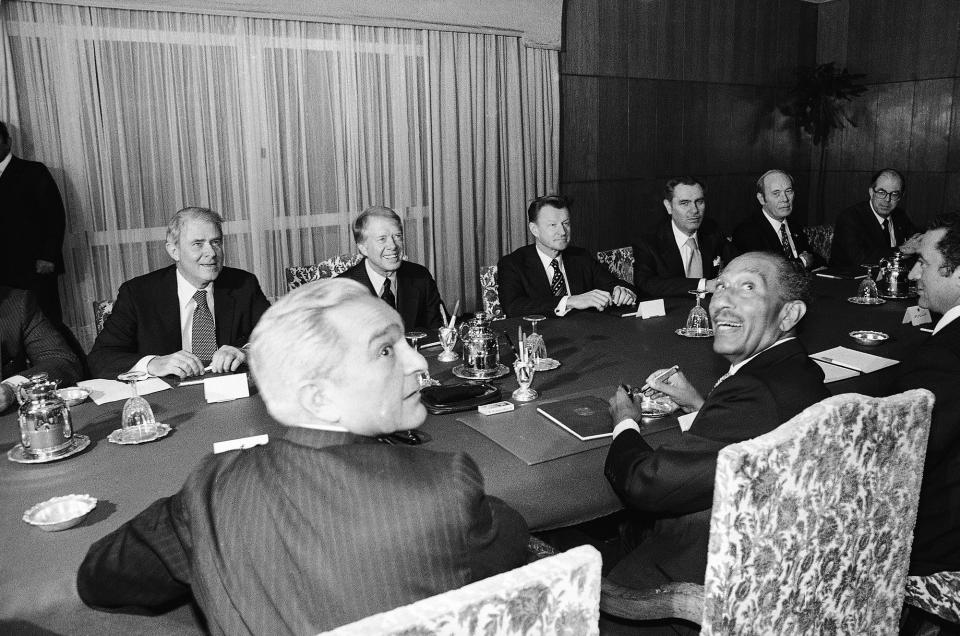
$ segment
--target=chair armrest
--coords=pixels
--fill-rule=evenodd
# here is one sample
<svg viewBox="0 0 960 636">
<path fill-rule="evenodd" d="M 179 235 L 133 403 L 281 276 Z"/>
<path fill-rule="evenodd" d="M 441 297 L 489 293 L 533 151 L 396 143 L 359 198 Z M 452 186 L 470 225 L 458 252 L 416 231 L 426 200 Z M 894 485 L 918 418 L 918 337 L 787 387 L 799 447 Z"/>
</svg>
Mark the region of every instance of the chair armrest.
<svg viewBox="0 0 960 636">
<path fill-rule="evenodd" d="M 704 589 L 702 585 L 687 582 L 671 583 L 652 588 L 639 589 L 622 586 L 603 578 L 601 585 L 601 595 L 600 610 L 611 615 L 632 620 L 651 620 L 667 618 L 678 618 L 700 624 L 703 612 Z"/>
</svg>

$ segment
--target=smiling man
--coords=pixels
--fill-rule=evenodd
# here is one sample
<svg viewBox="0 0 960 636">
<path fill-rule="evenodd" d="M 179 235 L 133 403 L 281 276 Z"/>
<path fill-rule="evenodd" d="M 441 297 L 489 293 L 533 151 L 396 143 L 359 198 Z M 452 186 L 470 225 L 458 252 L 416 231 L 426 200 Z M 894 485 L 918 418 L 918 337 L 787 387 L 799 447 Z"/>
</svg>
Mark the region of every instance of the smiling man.
<svg viewBox="0 0 960 636">
<path fill-rule="evenodd" d="M 536 242 L 520 248 L 500 259 L 498 265 L 498 285 L 501 304 L 508 316 L 522 316 L 526 314 L 541 314 L 563 316 L 572 310 L 594 309 L 600 311 L 611 305 L 618 306 L 632 304 L 636 301 L 636 294 L 632 286 L 616 277 L 584 249 L 570 245 L 571 235 L 570 200 L 561 195 L 547 195 L 533 200 L 527 209 L 528 227 Z"/>
<path fill-rule="evenodd" d="M 79 595 L 87 604 L 113 610 L 162 611 L 193 598 L 202 610 L 212 634 L 314 634 L 494 575 L 525 563 L 528 534 L 522 516 L 501 501 L 484 493 L 483 478 L 469 455 L 377 443 L 374 436 L 419 427 L 427 416 L 419 395 L 418 374 L 428 368 L 424 358 L 407 344 L 399 315 L 353 280 L 331 279 L 307 284 L 282 298 L 266 312 L 251 337 L 251 367 L 268 411 L 286 430 L 265 446 L 207 457 L 174 496 L 161 499 L 91 547 L 76 577 Z"/>
<path fill-rule="evenodd" d="M 358 216 L 353 225 L 353 235 L 359 251 L 364 257 L 361 262 L 339 275 L 358 281 L 400 313 L 406 329 L 435 329 L 441 326 L 442 319 L 440 307 L 442 301 L 435 281 L 428 270 L 423 266 L 404 260 L 404 239 L 402 223 L 398 214 L 390 208 L 377 206 L 366 209 Z"/>
<path fill-rule="evenodd" d="M 895 386 L 897 392 L 923 387 L 934 393 L 936 399 L 931 423 L 912 552 L 910 574 L 927 575 L 935 572 L 960 570 L 960 216 L 953 214 L 936 220 L 920 240 L 918 260 L 908 276 L 917 282 L 920 306 L 942 315 L 931 334 L 900 367 Z"/>
<path fill-rule="evenodd" d="M 691 290 L 713 292 L 716 285 L 716 277 L 723 264 L 730 261 L 735 254 L 732 244 L 719 230 L 715 222 L 706 218 L 706 189 L 700 181 L 690 175 L 672 179 L 665 184 L 663 203 L 668 215 L 651 234 L 643 235 L 635 246 L 634 283 L 641 294 L 651 297 L 684 296 Z"/>
<path fill-rule="evenodd" d="M 141 370 L 157 376 L 174 375 L 180 378 L 202 374 L 207 364 L 213 372 L 235 371 L 246 359 L 244 346 L 258 320 L 269 305 L 254 274 L 224 266 L 222 217 L 207 208 L 189 207 L 179 211 L 168 224 L 165 248 L 175 264 L 125 282 L 120 288 L 112 311 L 87 358 L 93 377 L 115 379 L 118 374 L 131 370 Z"/>
<path fill-rule="evenodd" d="M 821 369 L 808 358 L 805 348 L 793 335 L 805 312 L 810 292 L 810 277 L 780 254 L 748 253 L 735 258 L 721 273 L 709 308 L 715 331 L 713 350 L 729 361 L 731 366 L 704 399 L 679 372 L 663 383 L 654 379 L 661 371 L 654 372 L 647 381 L 652 388 L 672 397 L 688 413 L 697 412 L 690 427 L 677 442 L 654 449 L 640 435 L 640 410 L 622 388 L 610 400 L 612 420 L 617 423 L 605 467 L 605 475 L 628 509 L 637 512 L 636 519 L 651 525 L 641 543 L 610 573 L 613 580 L 636 587 L 671 581 L 703 582 L 717 457 L 723 447 L 767 433 L 812 404 L 828 396 Z"/>
</svg>

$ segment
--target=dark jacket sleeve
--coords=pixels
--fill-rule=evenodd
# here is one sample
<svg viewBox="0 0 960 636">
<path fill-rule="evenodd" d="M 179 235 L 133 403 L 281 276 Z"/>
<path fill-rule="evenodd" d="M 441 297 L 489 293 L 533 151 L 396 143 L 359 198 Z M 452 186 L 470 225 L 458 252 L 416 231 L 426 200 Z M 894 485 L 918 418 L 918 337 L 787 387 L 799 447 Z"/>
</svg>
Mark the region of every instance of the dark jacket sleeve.
<svg viewBox="0 0 960 636">
<path fill-rule="evenodd" d="M 239 308 L 235 315 L 236 319 L 241 323 L 231 342 L 221 344 L 229 344 L 238 348 L 246 345 L 253 330 L 261 317 L 270 306 L 269 302 L 262 291 L 256 276 L 247 272 L 242 272 L 245 276 L 244 285 L 244 292 L 240 297 L 248 299 L 246 307 Z"/>
<path fill-rule="evenodd" d="M 525 284 L 525 273 L 521 271 L 519 260 L 514 253 L 501 258 L 498 264 L 497 278 L 501 305 L 508 317 L 515 317 L 530 314 L 540 314 L 552 316 L 560 299 L 553 296 L 546 296 L 538 298 L 531 297 Z M 531 275 L 528 271 L 526 275 Z"/>
<path fill-rule="evenodd" d="M 103 329 L 97 338 L 88 356 L 88 363 L 92 377 L 114 379 L 117 375 L 132 368 L 142 356 L 138 351 L 137 332 L 138 334 L 137 316 L 133 298 L 128 283 L 123 283 L 120 288 L 112 312 L 105 322 Z"/>
<path fill-rule="evenodd" d="M 427 271 L 425 283 L 426 289 L 426 296 L 423 311 L 422 323 L 416 327 L 430 330 L 438 329 L 442 324 L 442 317 L 440 312 L 441 298 L 436 281 Z"/>
<path fill-rule="evenodd" d="M 867 262 L 867 251 L 864 247 L 860 238 L 861 230 L 852 211 L 848 209 L 837 216 L 830 253 L 830 265 L 835 267 L 856 266 Z"/>
<path fill-rule="evenodd" d="M 17 335 L 19 342 L 13 343 L 9 350 L 20 349 L 26 360 L 26 366 L 19 374 L 26 376 L 41 372 L 47 372 L 51 378 L 58 379 L 61 387 L 70 386 L 82 378 L 82 368 L 81 363 L 64 338 L 40 310 L 32 293 L 23 291 L 16 291 L 11 294 L 9 302 L 15 302 L 21 305 L 11 311 L 11 315 L 21 315 L 23 321 L 19 323 L 20 331 Z"/>
<path fill-rule="evenodd" d="M 36 184 L 37 206 L 33 211 L 37 216 L 38 224 L 43 230 L 37 258 L 55 263 L 57 273 L 63 273 L 63 262 L 62 249 L 65 230 L 65 214 L 62 199 L 57 185 L 49 171 L 43 164 L 38 164 L 38 171 Z"/>
<path fill-rule="evenodd" d="M 634 247 L 635 260 L 634 267 L 634 282 L 639 292 L 642 296 L 655 298 L 677 296 L 685 296 L 689 290 L 696 289 L 699 283 L 699 279 L 672 275 L 666 271 L 666 265 L 657 254 L 649 242 L 650 238 L 643 238 Z"/>
</svg>

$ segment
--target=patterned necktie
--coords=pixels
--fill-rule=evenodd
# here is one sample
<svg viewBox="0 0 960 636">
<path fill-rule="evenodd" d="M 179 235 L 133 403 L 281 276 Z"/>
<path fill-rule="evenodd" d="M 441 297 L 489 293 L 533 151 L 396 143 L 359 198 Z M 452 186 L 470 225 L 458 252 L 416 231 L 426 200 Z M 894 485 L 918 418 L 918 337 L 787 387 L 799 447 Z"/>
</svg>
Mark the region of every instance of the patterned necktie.
<svg viewBox="0 0 960 636">
<path fill-rule="evenodd" d="M 719 378 L 715 383 L 708 394 L 712 393 L 723 381 L 732 376 L 732 372 L 728 371 Z"/>
<path fill-rule="evenodd" d="M 558 260 L 555 258 L 551 260 L 550 265 L 553 269 L 554 273 L 551 282 L 551 288 L 552 292 L 555 297 L 562 297 L 566 295 L 566 287 L 564 277 L 561 271 Z"/>
<path fill-rule="evenodd" d="M 383 289 L 380 298 L 389 304 L 391 307 L 396 308 L 396 299 L 394 294 L 391 290 L 391 282 L 389 278 L 385 278 Z"/>
<path fill-rule="evenodd" d="M 193 296 L 196 306 L 193 315 L 191 338 L 192 346 L 192 352 L 203 362 L 211 361 L 216 350 L 216 341 L 214 321 L 207 302 L 206 290 L 197 290 Z"/>
<path fill-rule="evenodd" d="M 689 257 L 686 270 L 686 276 L 689 278 L 703 278 L 703 272 L 702 259 L 695 237 L 689 237 L 685 244 L 689 251 Z"/>
<path fill-rule="evenodd" d="M 783 251 L 785 256 L 789 259 L 793 259 L 795 257 L 792 249 L 786 228 L 786 223 L 781 221 L 780 231 L 780 235 L 782 246 Z"/>
</svg>

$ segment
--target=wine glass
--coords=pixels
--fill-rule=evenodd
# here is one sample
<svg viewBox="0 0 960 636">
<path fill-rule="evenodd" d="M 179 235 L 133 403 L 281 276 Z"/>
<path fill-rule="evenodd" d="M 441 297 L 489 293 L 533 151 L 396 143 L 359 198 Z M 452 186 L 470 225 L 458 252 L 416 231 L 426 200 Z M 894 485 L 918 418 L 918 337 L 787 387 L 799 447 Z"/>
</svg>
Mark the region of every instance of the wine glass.
<svg viewBox="0 0 960 636">
<path fill-rule="evenodd" d="M 408 340 L 411 347 L 416 351 L 418 351 L 418 342 L 427 336 L 427 334 L 423 332 L 419 331 L 409 331 L 404 334 L 404 337 Z"/>
<path fill-rule="evenodd" d="M 452 362 L 457 360 L 461 357 L 453 350 L 458 338 L 458 333 L 455 327 L 444 326 L 439 329 L 439 339 L 443 351 L 436 359 L 441 362 Z"/>
<path fill-rule="evenodd" d="M 531 353 L 535 371 L 547 371 L 552 370 L 560 366 L 558 361 L 548 357 L 544 339 L 542 335 L 537 332 L 537 324 L 546 319 L 544 315 L 529 315 L 522 318 L 525 321 L 530 322 L 532 326 L 532 330 L 530 334 L 524 338 L 524 344 Z"/>
<path fill-rule="evenodd" d="M 525 402 L 535 400 L 538 396 L 538 392 L 531 388 L 532 381 L 535 373 L 535 365 L 531 356 L 527 355 L 522 359 L 518 358 L 514 364 L 514 370 L 519 386 L 511 395 L 513 399 L 519 402 Z"/>
<path fill-rule="evenodd" d="M 537 324 L 542 321 L 546 319 L 543 315 L 536 314 L 532 315 L 523 316 L 523 320 L 530 322 L 532 325 L 532 333 L 537 333 Z"/>
<path fill-rule="evenodd" d="M 857 291 L 857 298 L 864 304 L 873 304 L 877 301 L 879 294 L 877 286 L 872 272 L 878 266 L 871 264 L 862 264 L 861 267 L 865 268 L 867 272 L 866 277 L 860 281 Z"/>
<path fill-rule="evenodd" d="M 429 370 L 424 370 L 419 373 L 417 378 L 418 380 L 420 390 L 432 386 L 440 386 L 441 383 L 437 380 L 431 377 Z"/>
<path fill-rule="evenodd" d="M 701 300 L 708 292 L 694 289 L 688 292 L 696 296 L 696 304 L 689 312 L 684 329 L 678 330 L 678 334 L 690 337 L 708 337 L 713 335 L 713 330 L 710 325 L 710 321 L 708 313 L 701 305 Z"/>
<path fill-rule="evenodd" d="M 148 377 L 148 373 L 141 371 L 132 371 L 118 375 L 118 380 L 130 384 L 132 395 L 124 404 L 121 422 L 123 439 L 127 442 L 137 442 L 149 440 L 157 435 L 157 425 L 155 416 L 149 403 L 137 393 L 136 383 Z"/>
</svg>

